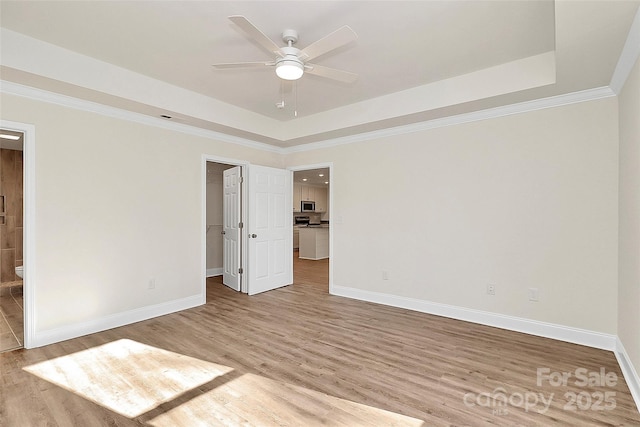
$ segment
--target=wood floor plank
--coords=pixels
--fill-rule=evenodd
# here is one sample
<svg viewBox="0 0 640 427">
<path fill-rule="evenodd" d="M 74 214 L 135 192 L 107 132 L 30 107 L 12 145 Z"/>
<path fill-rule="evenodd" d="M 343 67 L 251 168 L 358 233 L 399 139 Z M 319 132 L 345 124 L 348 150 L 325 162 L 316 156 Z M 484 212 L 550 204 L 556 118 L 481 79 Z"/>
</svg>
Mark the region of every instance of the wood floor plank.
<svg viewBox="0 0 640 427">
<path fill-rule="evenodd" d="M 33 350 L 20 350 L 0 354 L 0 426 L 208 426 L 212 425 L 289 426 L 483 426 L 545 426 L 549 425 L 640 426 L 640 416 L 612 352 L 400 309 L 328 295 L 328 260 L 314 261 L 294 259 L 294 285 L 250 297 L 223 286 L 218 278 L 207 279 L 207 305 Z M 228 368 L 229 372 L 204 384 L 188 385 L 175 396 L 178 365 L 158 356 L 167 352 Z M 129 417 L 115 411 L 96 394 L 96 383 L 109 396 L 111 386 L 124 381 L 143 395 L 159 398 L 144 413 Z M 83 375 L 93 384 L 92 401 L 83 396 L 89 391 L 59 386 L 51 377 L 40 378 L 24 369 L 41 363 L 65 371 L 63 360 L 81 355 L 97 362 L 69 371 L 68 375 Z M 576 385 L 575 372 L 578 368 L 597 373 L 602 368 L 618 378 L 612 386 Z M 558 386 L 537 383 L 537 368 L 572 373 L 572 381 Z M 133 342 L 151 349 L 146 361 L 133 361 L 125 349 L 118 350 L 120 342 Z M 614 406 L 606 410 L 592 410 L 592 405 L 603 392 L 613 393 Z M 548 409 L 540 403 L 527 408 L 517 397 L 541 396 L 551 401 Z M 570 394 L 580 396 L 583 408 L 566 408 Z M 500 393 L 513 400 L 500 407 Z M 145 369 L 157 370 L 151 374 L 139 375 Z M 92 354 L 112 350 L 114 354 Z"/>
</svg>

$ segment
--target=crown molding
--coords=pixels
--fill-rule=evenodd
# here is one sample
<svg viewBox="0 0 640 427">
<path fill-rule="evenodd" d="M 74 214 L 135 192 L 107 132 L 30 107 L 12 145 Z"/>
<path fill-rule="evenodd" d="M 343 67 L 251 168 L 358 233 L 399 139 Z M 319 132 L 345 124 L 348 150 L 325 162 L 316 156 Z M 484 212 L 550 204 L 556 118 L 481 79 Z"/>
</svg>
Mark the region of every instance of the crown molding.
<svg viewBox="0 0 640 427">
<path fill-rule="evenodd" d="M 285 148 L 195 127 L 137 113 L 39 89 L 11 82 L 0 80 L 0 92 L 80 110 L 147 125 L 256 149 L 285 155 L 292 153 L 309 151 L 381 138 L 423 131 L 437 128 L 490 119 L 549 108 L 616 96 L 615 92 L 608 86 L 581 91 L 467 113 L 406 125 L 368 132 Z"/>
<path fill-rule="evenodd" d="M 97 103 L 52 92 L 3 80 L 0 80 L 0 92 L 6 94 L 13 95 L 84 111 L 99 114 L 110 117 L 135 122 L 141 124 L 165 129 L 224 142 L 243 146 L 255 149 L 283 154 L 282 148 L 267 144 L 214 131 L 174 122 Z"/>
<path fill-rule="evenodd" d="M 632 69 L 640 56 L 640 6 L 636 13 L 624 46 L 613 74 L 609 85 L 616 94 L 620 93 Z"/>
<path fill-rule="evenodd" d="M 375 139 L 423 131 L 437 128 L 490 119 L 544 109 L 601 99 L 616 96 L 616 94 L 609 86 L 597 88 L 529 101 L 462 114 L 406 125 L 379 130 L 307 144 L 285 148 L 284 154 L 308 151 L 332 147 Z"/>
</svg>

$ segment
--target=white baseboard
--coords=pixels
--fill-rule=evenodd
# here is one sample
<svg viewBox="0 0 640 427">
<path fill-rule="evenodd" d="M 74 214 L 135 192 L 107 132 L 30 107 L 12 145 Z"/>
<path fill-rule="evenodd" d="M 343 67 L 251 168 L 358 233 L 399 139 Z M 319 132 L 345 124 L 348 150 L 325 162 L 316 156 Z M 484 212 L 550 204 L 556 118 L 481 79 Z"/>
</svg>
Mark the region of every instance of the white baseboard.
<svg viewBox="0 0 640 427">
<path fill-rule="evenodd" d="M 621 341 L 618 336 L 616 346 L 615 355 L 621 368 L 623 375 L 632 395 L 639 413 L 640 411 L 640 377 L 629 357 Z"/>
<path fill-rule="evenodd" d="M 196 295 L 173 301 L 140 308 L 110 315 L 67 326 L 60 327 L 48 330 L 34 332 L 33 339 L 29 348 L 35 348 L 102 331 L 118 327 L 183 310 L 206 304 L 206 299 L 205 295 Z"/>
<path fill-rule="evenodd" d="M 578 344 L 606 350 L 615 351 L 617 336 L 555 324 L 461 307 L 437 303 L 416 299 L 334 285 L 330 289 L 331 294 L 360 300 L 382 304 L 480 324 Z"/>
<path fill-rule="evenodd" d="M 212 268 L 206 270 L 206 277 L 211 277 L 223 275 L 223 268 Z"/>
</svg>

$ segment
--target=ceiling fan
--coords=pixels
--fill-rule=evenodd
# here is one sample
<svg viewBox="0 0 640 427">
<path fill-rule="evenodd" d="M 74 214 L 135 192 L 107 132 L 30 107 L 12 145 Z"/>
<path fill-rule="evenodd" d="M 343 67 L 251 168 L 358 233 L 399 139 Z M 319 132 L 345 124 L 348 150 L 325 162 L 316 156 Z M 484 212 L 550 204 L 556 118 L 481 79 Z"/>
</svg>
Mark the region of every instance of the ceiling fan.
<svg viewBox="0 0 640 427">
<path fill-rule="evenodd" d="M 311 44 L 302 50 L 292 46 L 299 40 L 297 31 L 289 29 L 283 31 L 282 39 L 286 46 L 280 47 L 262 32 L 246 18 L 240 15 L 235 15 L 229 17 L 246 35 L 255 41 L 268 52 L 275 55 L 275 59 L 271 61 L 228 63 L 213 64 L 214 68 L 218 69 L 275 67 L 276 74 L 283 80 L 298 80 L 305 72 L 314 75 L 346 83 L 353 83 L 359 75 L 350 72 L 322 66 L 307 62 L 322 55 L 345 45 L 357 39 L 356 33 L 348 26 L 344 26 Z"/>
</svg>

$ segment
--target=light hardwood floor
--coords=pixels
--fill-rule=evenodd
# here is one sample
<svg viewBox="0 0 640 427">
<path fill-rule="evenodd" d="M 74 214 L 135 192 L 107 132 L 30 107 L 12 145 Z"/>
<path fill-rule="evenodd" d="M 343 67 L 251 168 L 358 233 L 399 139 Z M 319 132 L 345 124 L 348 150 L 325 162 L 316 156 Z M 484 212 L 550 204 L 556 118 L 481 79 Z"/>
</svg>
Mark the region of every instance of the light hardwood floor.
<svg viewBox="0 0 640 427">
<path fill-rule="evenodd" d="M 251 297 L 234 292 L 220 284 L 219 278 L 208 279 L 205 306 L 41 348 L 0 354 L 1 385 L 0 418 L 1 426 L 186 426 L 223 425 L 369 426 L 590 425 L 640 425 L 640 417 L 612 352 L 604 351 L 474 324 L 328 295 L 328 261 L 295 260 L 294 285 Z M 556 372 L 571 373 L 566 385 L 551 385 L 546 376 L 538 386 L 537 369 L 547 369 L 553 381 Z M 582 386 L 579 369 L 602 376 L 610 384 Z M 540 398 L 551 402 L 547 411 Z"/>
</svg>

